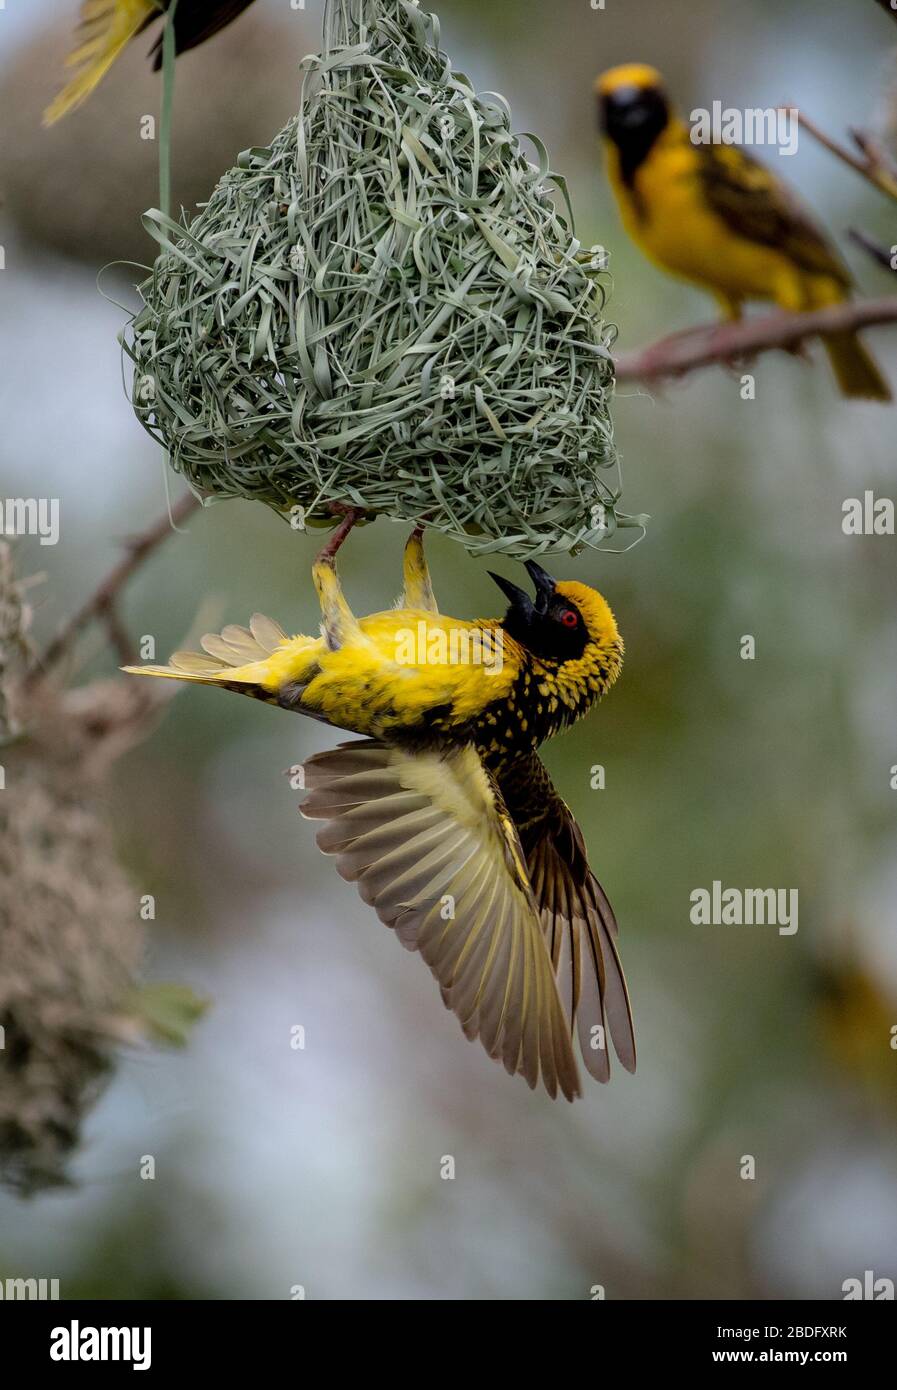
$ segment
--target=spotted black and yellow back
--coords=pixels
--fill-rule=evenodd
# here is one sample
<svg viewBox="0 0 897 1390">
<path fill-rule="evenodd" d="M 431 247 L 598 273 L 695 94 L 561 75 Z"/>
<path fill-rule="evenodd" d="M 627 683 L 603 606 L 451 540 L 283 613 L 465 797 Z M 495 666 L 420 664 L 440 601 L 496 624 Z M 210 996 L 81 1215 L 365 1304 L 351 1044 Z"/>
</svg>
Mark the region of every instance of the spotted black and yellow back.
<svg viewBox="0 0 897 1390">
<path fill-rule="evenodd" d="M 635 1047 L 628 996 L 616 948 L 616 923 L 608 899 L 589 867 L 582 835 L 537 755 L 539 744 L 586 714 L 618 678 L 624 649 L 611 608 L 597 590 L 573 581 L 557 582 L 533 561 L 526 564 L 536 595 L 494 575 L 510 602 L 504 619 L 458 620 L 438 613 L 418 531 L 405 550 L 405 592 L 397 608 L 356 619 L 345 599 L 330 556 L 313 567 L 323 618 L 320 636 L 289 636 L 274 622 L 256 613 L 247 628 L 232 626 L 203 638 L 203 653 L 177 652 L 168 667 L 127 667 L 133 674 L 222 686 L 363 736 L 308 760 L 304 815 L 325 822 L 317 842 L 405 944 L 423 954 L 468 1036 L 477 1038 L 510 1070 L 571 1099 L 580 1092 L 571 1039 L 575 1030 L 588 1072 L 603 1082 L 609 1077 L 608 1034 L 624 1067 L 635 1069 Z"/>
</svg>

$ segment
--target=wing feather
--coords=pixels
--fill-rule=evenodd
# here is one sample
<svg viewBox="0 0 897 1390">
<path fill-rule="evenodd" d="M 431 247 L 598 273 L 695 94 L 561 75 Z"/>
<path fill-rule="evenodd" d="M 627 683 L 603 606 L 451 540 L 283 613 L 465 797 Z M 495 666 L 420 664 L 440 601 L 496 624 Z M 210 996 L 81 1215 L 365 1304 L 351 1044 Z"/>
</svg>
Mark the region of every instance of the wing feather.
<svg viewBox="0 0 897 1390">
<path fill-rule="evenodd" d="M 44 113 L 44 123 L 49 126 L 80 105 L 94 90 L 132 38 L 159 14 L 153 0 L 83 0 L 79 24 L 79 39 L 76 47 L 66 59 L 66 66 L 78 69 L 74 76 Z"/>
<path fill-rule="evenodd" d="M 636 1056 L 631 1007 L 616 942 L 617 924 L 607 896 L 589 867 L 583 836 L 571 813 L 554 788 L 542 762 L 535 753 L 524 755 L 500 776 L 500 789 L 518 830 L 546 944 L 567 1018 L 576 1032 L 586 1068 L 595 1079 L 607 1082 L 610 1072 L 606 1039 L 609 1034 L 620 1062 L 628 1070 L 635 1071 Z"/>
<path fill-rule="evenodd" d="M 305 765 L 307 797 L 301 808 L 305 817 L 324 821 L 317 838 L 322 851 L 335 855 L 338 871 L 352 882 L 407 947 L 421 953 L 439 983 L 445 1004 L 456 1013 L 467 1036 L 479 1040 L 512 1073 L 521 1072 L 532 1088 L 541 1080 L 552 1097 L 559 1090 L 570 1100 L 580 1093 L 570 1034 L 526 871 L 521 845 L 495 785 L 473 748 L 412 753 L 372 740 L 360 740 L 310 758 Z"/>
<path fill-rule="evenodd" d="M 175 19 L 176 51 L 178 55 L 198 46 L 226 27 L 252 4 L 251 0 L 209 0 L 180 0 Z M 154 58 L 154 66 L 157 70 L 161 67 L 162 53 L 162 39 L 160 35 L 151 49 L 151 54 Z"/>
<path fill-rule="evenodd" d="M 709 204 L 730 229 L 749 240 L 781 250 L 799 266 L 810 273 L 831 276 L 847 289 L 850 284 L 850 275 L 834 246 L 795 194 L 766 167 L 738 146 L 710 145 L 697 145 L 701 185 Z"/>
</svg>

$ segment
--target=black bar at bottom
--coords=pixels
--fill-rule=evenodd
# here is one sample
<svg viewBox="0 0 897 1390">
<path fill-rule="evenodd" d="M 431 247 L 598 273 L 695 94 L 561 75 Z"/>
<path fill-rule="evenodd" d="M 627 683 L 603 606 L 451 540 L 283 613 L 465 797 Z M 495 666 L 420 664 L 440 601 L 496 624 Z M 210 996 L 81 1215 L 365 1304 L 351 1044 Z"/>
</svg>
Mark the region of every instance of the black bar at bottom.
<svg viewBox="0 0 897 1390">
<path fill-rule="evenodd" d="M 344 1373 L 355 1352 L 369 1374 L 384 1374 L 399 1346 L 389 1347 L 401 1325 L 383 1316 L 374 1342 L 364 1333 L 364 1305 L 330 1305 L 310 1300 L 308 1308 L 273 1302 L 0 1302 L 0 1360 L 7 1375 L 14 1365 L 19 1378 L 33 1371 L 64 1380 L 83 1371 L 99 1377 L 107 1370 L 183 1376 L 192 1372 L 233 1374 L 238 1369 L 279 1365 L 282 1374 L 307 1372 L 316 1337 L 321 1337 L 321 1352 Z M 582 1320 L 572 1326 L 590 1340 L 577 1342 L 577 1362 L 594 1355 L 596 1367 L 608 1367 L 610 1357 L 624 1360 L 629 1372 L 699 1368 L 714 1373 L 719 1367 L 789 1365 L 801 1370 L 824 1364 L 860 1372 L 891 1364 L 894 1327 L 893 1304 L 854 1302 L 603 1302 L 582 1310 Z M 474 1321 L 467 1328 L 455 1321 L 442 1324 L 431 1350 L 437 1366 L 451 1344 L 476 1338 L 479 1375 L 489 1354 Z M 507 1333 L 514 1328 L 514 1315 L 509 1308 L 501 1318 L 511 1320 L 503 1329 L 493 1320 L 492 1344 L 505 1372 L 511 1359 Z M 545 1319 L 538 1334 L 553 1341 L 551 1320 Z M 423 1318 L 419 1335 L 428 1336 Z M 462 1349 L 454 1345 L 453 1360 Z"/>
</svg>

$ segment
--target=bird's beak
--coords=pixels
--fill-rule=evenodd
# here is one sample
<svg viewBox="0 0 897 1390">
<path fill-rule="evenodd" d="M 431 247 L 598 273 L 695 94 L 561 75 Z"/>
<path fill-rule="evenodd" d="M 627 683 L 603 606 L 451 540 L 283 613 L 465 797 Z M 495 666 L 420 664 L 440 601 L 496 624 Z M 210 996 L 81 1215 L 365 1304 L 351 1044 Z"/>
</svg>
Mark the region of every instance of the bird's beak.
<svg viewBox="0 0 897 1390">
<path fill-rule="evenodd" d="M 556 588 L 556 580 L 534 561 L 530 560 L 525 562 L 525 567 L 535 587 L 536 594 L 535 611 L 540 614 L 545 614 L 550 598 L 554 595 Z"/>
<path fill-rule="evenodd" d="M 511 581 L 489 570 L 490 576 L 508 599 L 512 608 L 518 612 L 528 621 L 532 616 L 534 611 L 533 602 L 527 593 Z"/>
</svg>

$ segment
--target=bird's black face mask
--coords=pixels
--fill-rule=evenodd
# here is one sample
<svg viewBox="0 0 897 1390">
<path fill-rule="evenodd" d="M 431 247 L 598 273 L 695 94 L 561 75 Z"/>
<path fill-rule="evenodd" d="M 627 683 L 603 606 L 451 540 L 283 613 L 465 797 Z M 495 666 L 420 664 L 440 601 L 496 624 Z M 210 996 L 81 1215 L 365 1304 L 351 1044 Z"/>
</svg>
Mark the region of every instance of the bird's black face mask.
<svg viewBox="0 0 897 1390">
<path fill-rule="evenodd" d="M 600 101 L 600 119 L 603 132 L 617 147 L 620 155 L 621 177 L 630 185 L 635 173 L 668 123 L 669 109 L 664 92 L 656 87 L 625 86 L 605 95 Z"/>
<path fill-rule="evenodd" d="M 544 661 L 562 663 L 581 657 L 589 639 L 583 618 L 576 606 L 557 593 L 555 580 L 534 561 L 526 561 L 525 566 L 535 587 L 535 598 L 531 599 L 525 591 L 503 577 L 490 571 L 490 575 L 511 602 L 501 627 L 517 642 Z"/>
</svg>

